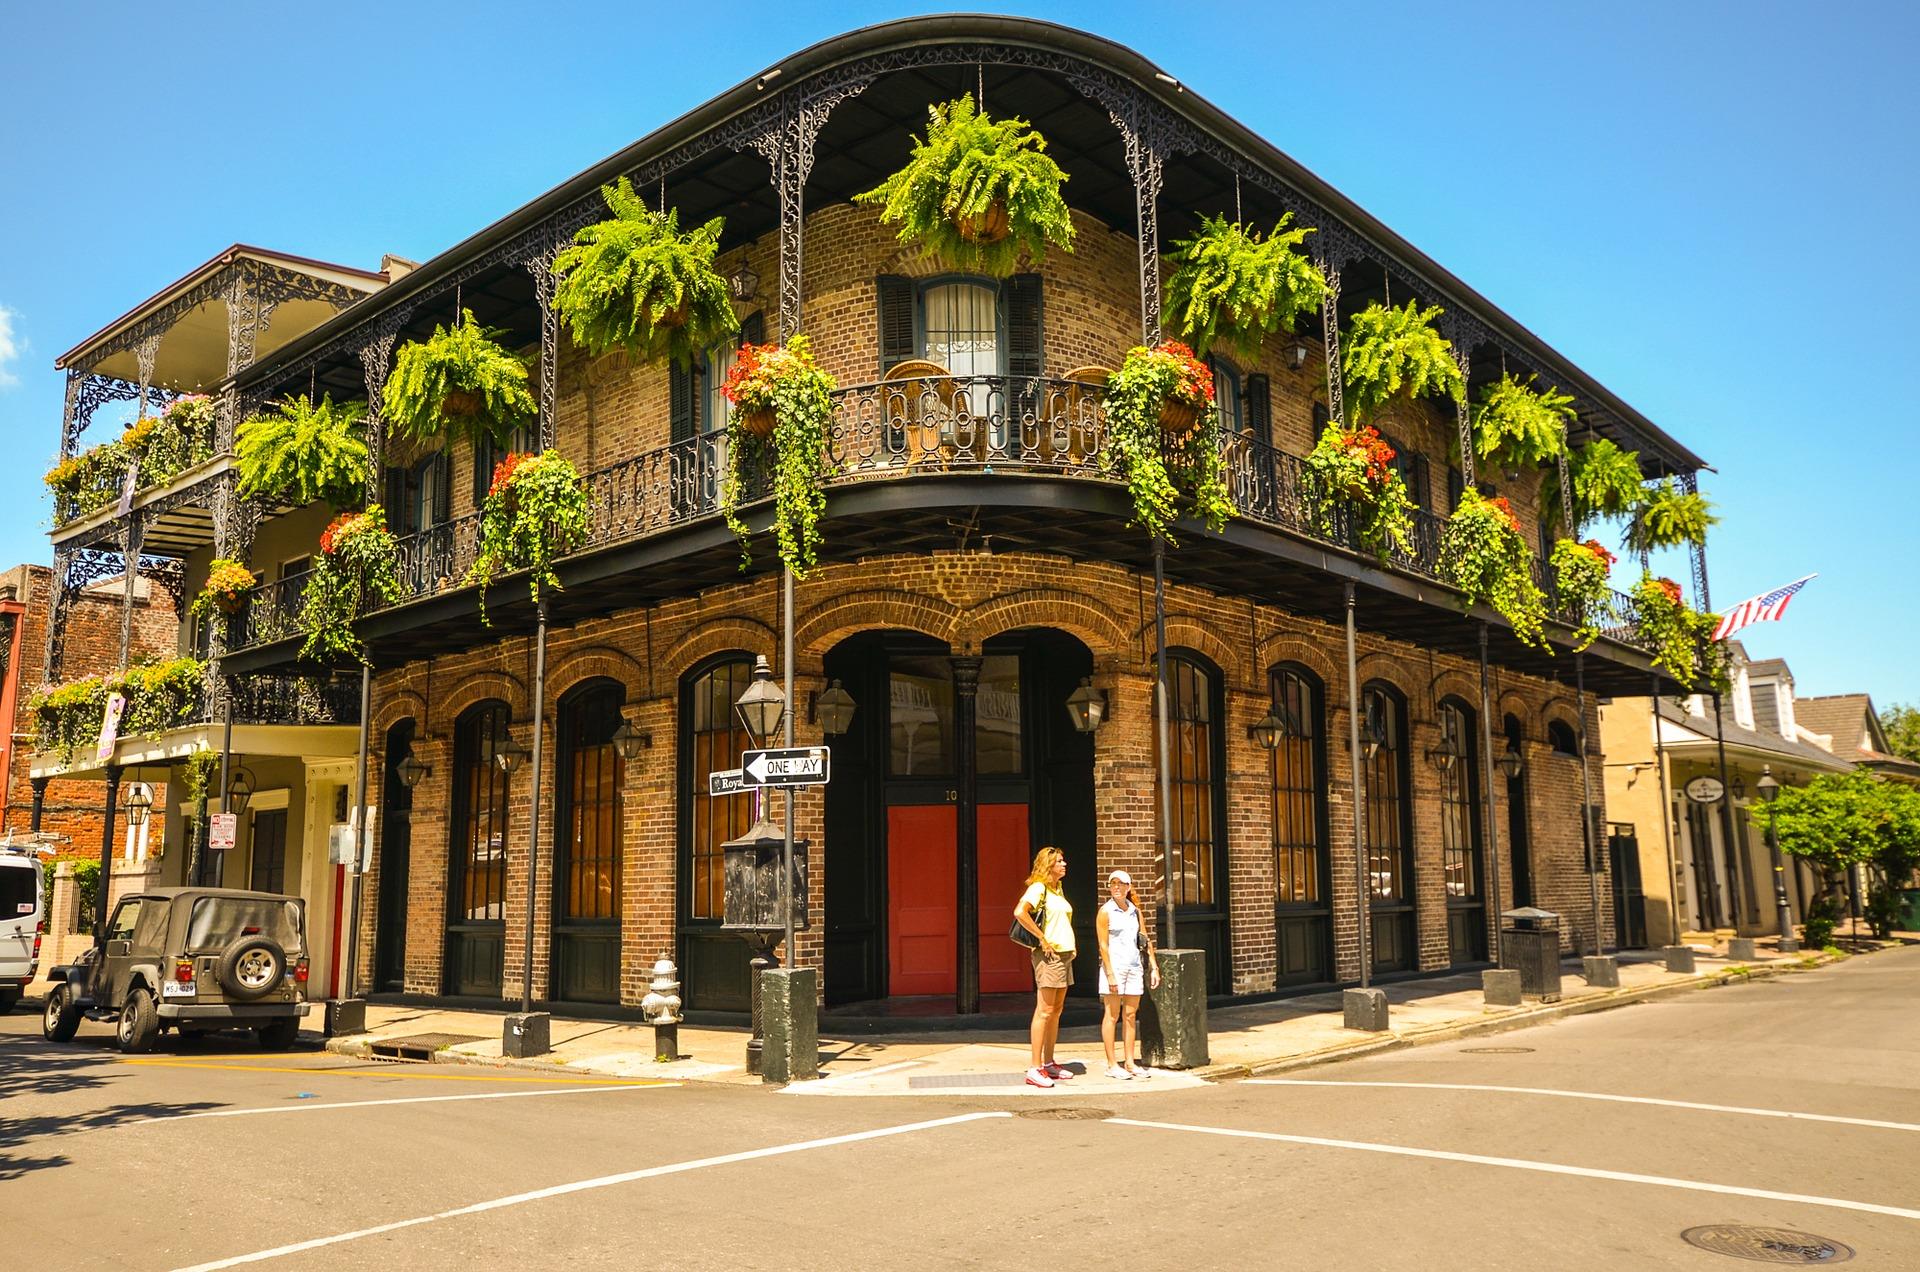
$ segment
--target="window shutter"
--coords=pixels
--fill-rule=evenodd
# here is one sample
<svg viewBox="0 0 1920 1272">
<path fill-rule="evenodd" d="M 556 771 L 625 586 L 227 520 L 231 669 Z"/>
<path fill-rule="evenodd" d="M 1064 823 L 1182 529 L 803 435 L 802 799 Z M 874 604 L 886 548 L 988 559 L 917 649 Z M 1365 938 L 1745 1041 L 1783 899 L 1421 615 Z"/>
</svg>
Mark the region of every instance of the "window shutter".
<svg viewBox="0 0 1920 1272">
<path fill-rule="evenodd" d="M 1262 441 L 1271 441 L 1271 402 L 1269 377 L 1263 373 L 1254 373 L 1246 378 L 1244 391 L 1243 422 L 1244 428 Z"/>
<path fill-rule="evenodd" d="M 695 406 L 696 398 L 693 372 L 674 364 L 669 368 L 670 392 L 670 438 L 672 442 L 680 442 L 693 438 L 696 432 Z"/>
<path fill-rule="evenodd" d="M 918 357 L 919 353 L 914 341 L 914 295 L 912 281 L 902 276 L 882 275 L 876 279 L 880 340 L 880 373 L 882 377 L 895 365 Z"/>
<path fill-rule="evenodd" d="M 411 533 L 412 527 L 408 524 L 407 471 L 403 466 L 387 466 L 384 471 L 382 484 L 383 492 L 382 500 L 390 528 L 397 534 Z"/>
<path fill-rule="evenodd" d="M 740 331 L 740 343 L 745 344 L 762 344 L 766 342 L 766 324 L 764 311 L 757 311 L 742 321 Z"/>
<path fill-rule="evenodd" d="M 496 455 L 496 446 L 491 437 L 483 435 L 475 439 L 473 446 L 472 500 L 476 510 L 485 500 L 491 487 L 491 474 L 499 459 Z"/>
<path fill-rule="evenodd" d="M 1456 510 L 1459 506 L 1463 497 L 1465 487 L 1462 472 L 1457 468 L 1449 467 L 1448 474 L 1448 493 L 1449 511 Z"/>
<path fill-rule="evenodd" d="M 1408 479 L 1414 503 L 1420 507 L 1426 507 L 1429 495 L 1430 464 L 1425 454 L 1416 454 L 1411 458 L 1410 471 Z"/>
<path fill-rule="evenodd" d="M 428 480 L 431 484 L 432 521 L 436 525 L 446 524 L 451 518 L 452 461 L 450 451 L 444 447 L 436 455 L 428 472 Z"/>
<path fill-rule="evenodd" d="M 1331 421 L 1330 409 L 1326 403 L 1315 401 L 1312 407 L 1312 436 L 1310 440 L 1310 445 L 1317 445 L 1319 439 L 1325 429 Z"/>
<path fill-rule="evenodd" d="M 1040 274 L 1015 274 L 1006 285 L 1007 309 L 1008 349 L 1006 365 L 1008 374 L 1015 377 L 1039 377 L 1043 370 L 1042 339 L 1042 282 Z"/>
</svg>

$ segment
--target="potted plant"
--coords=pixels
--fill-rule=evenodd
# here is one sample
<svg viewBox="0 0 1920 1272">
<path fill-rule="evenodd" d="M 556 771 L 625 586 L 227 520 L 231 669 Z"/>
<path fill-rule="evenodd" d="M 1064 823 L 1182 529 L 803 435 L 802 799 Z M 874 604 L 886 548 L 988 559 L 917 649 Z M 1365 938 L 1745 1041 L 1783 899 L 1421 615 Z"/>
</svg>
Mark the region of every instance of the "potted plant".
<svg viewBox="0 0 1920 1272">
<path fill-rule="evenodd" d="M 214 444 L 214 402 L 207 395 L 185 395 L 170 402 L 135 449 L 140 465 L 139 483 L 142 488 L 165 484 L 189 468 L 212 457 Z"/>
<path fill-rule="evenodd" d="M 725 219 L 717 217 L 686 233 L 679 231 L 677 210 L 660 213 L 649 210 L 626 176 L 600 190 L 613 217 L 577 231 L 573 244 L 559 253 L 552 268 L 558 280 L 553 306 L 571 328 L 575 341 L 596 356 L 618 346 L 649 360 L 667 355 L 686 368 L 696 355 L 739 329 L 725 281 L 714 266 Z"/>
<path fill-rule="evenodd" d="M 1353 513 L 1355 534 L 1360 544 L 1384 560 L 1394 550 L 1405 553 L 1411 550 L 1414 502 L 1395 463 L 1396 452 L 1371 425 L 1345 430 L 1329 423 L 1304 463 L 1303 482 L 1306 507 L 1317 534 L 1336 541 L 1342 537 L 1342 510 Z"/>
<path fill-rule="evenodd" d="M 191 603 L 189 613 L 195 617 L 209 617 L 216 613 L 226 616 L 237 614 L 257 585 L 254 576 L 245 564 L 231 559 L 215 558 L 210 564 L 207 582 Z"/>
<path fill-rule="evenodd" d="M 1183 343 L 1165 342 L 1153 347 L 1134 347 L 1107 383 L 1105 393 L 1107 430 L 1102 462 L 1106 471 L 1127 481 L 1134 511 L 1133 521 L 1154 536 L 1176 544 L 1168 527 L 1184 509 L 1185 513 L 1217 533 L 1235 512 L 1226 488 L 1220 450 L 1220 418 L 1215 406 L 1212 373 Z"/>
<path fill-rule="evenodd" d="M 1627 531 L 1626 544 L 1633 551 L 1643 553 L 1660 548 L 1686 546 L 1704 547 L 1708 529 L 1720 520 L 1711 512 L 1711 505 L 1699 492 L 1683 492 L 1670 477 L 1643 487 L 1641 495 L 1633 509 Z"/>
<path fill-rule="evenodd" d="M 1277 328 L 1292 332 L 1295 319 L 1320 307 L 1326 291 L 1326 278 L 1298 248 L 1311 228 L 1288 228 L 1292 213 L 1287 213 L 1267 236 L 1222 216 L 1203 219 L 1199 233 L 1175 243 L 1169 258 L 1177 265 L 1166 287 L 1166 306 L 1172 321 L 1202 355 L 1218 341 L 1249 355 L 1257 353 L 1265 337 Z"/>
<path fill-rule="evenodd" d="M 1375 302 L 1353 316 L 1340 353 L 1346 404 L 1355 421 L 1362 421 L 1402 392 L 1411 398 L 1433 395 L 1459 400 L 1465 393 L 1464 379 L 1448 343 L 1431 324 L 1444 312 L 1438 305 L 1424 310 L 1411 300 L 1401 309 Z"/>
<path fill-rule="evenodd" d="M 274 405 L 271 412 L 243 423 L 237 431 L 235 449 L 240 494 L 299 506 L 322 499 L 337 509 L 356 505 L 364 498 L 368 453 L 365 437 L 366 404 L 357 401 L 335 405 L 326 394 L 316 406 L 307 395 L 291 396 Z"/>
<path fill-rule="evenodd" d="M 837 383 L 815 362 L 807 335 L 795 335 L 784 348 L 774 343 L 742 346 L 722 390 L 730 405 L 727 451 L 720 495 L 722 514 L 742 547 L 742 568 L 747 567 L 750 532 L 738 512 L 743 490 L 742 472 L 772 468 L 775 503 L 775 531 L 781 560 L 801 578 L 816 564 L 820 537 L 818 524 L 826 503 L 821 478 Z"/>
<path fill-rule="evenodd" d="M 398 543 L 387 524 L 383 509 L 376 503 L 362 512 L 346 512 L 335 518 L 320 536 L 318 554 L 304 590 L 298 625 L 305 638 L 300 656 L 320 661 L 347 655 L 365 661 L 364 649 L 353 624 L 377 604 L 397 604 L 404 595 L 398 565 Z"/>
<path fill-rule="evenodd" d="M 882 224 L 899 224 L 898 240 L 917 244 L 952 269 L 1004 277 L 1015 270 L 1023 250 L 1037 262 L 1050 244 L 1071 252 L 1074 230 L 1061 187 L 1067 175 L 1047 153 L 1045 139 L 1020 118 L 996 120 L 976 108 L 971 94 L 930 108 L 926 140 L 916 137 L 908 163 L 877 188 L 855 196 L 855 201 L 882 204 Z"/>
<path fill-rule="evenodd" d="M 1643 478 L 1638 454 L 1621 448 L 1609 439 L 1595 438 L 1570 454 L 1568 466 L 1574 497 L 1575 524 L 1583 525 L 1592 518 L 1617 519 L 1630 513 L 1643 494 Z M 1565 522 L 1557 466 L 1543 484 L 1542 491 L 1547 517 L 1556 524 Z"/>
<path fill-rule="evenodd" d="M 1600 634 L 1601 626 L 1613 618 L 1610 570 L 1617 558 L 1597 540 L 1578 541 L 1563 537 L 1556 542 L 1548 560 L 1553 572 L 1555 594 L 1564 611 L 1576 617 L 1574 650 L 1585 651 Z"/>
<path fill-rule="evenodd" d="M 130 666 L 108 689 L 125 695 L 126 703 L 120 721 L 120 736 L 155 737 L 196 717 L 204 706 L 204 664 L 197 658 L 185 656 L 172 659 Z"/>
<path fill-rule="evenodd" d="M 1531 376 L 1525 384 L 1504 373 L 1499 381 L 1486 385 L 1471 415 L 1472 432 L 1477 458 L 1516 477 L 1521 470 L 1536 468 L 1566 453 L 1566 429 L 1576 417 L 1571 407 L 1573 399 L 1552 388 L 1536 390 Z"/>
<path fill-rule="evenodd" d="M 60 754 L 64 762 L 70 765 L 83 746 L 94 745 L 99 735 L 109 692 L 105 677 L 91 674 L 36 691 L 28 700 L 27 709 L 35 722 L 35 749 Z"/>
<path fill-rule="evenodd" d="M 1464 593 L 1467 607 L 1483 601 L 1507 618 L 1516 636 L 1524 643 L 1552 652 L 1545 636 L 1546 598 L 1531 574 L 1532 555 L 1525 542 L 1518 520 L 1505 498 L 1488 498 L 1468 487 L 1441 537 L 1440 565 L 1443 576 Z"/>
<path fill-rule="evenodd" d="M 461 320 L 450 329 L 437 325 L 429 340 L 405 344 L 398 352 L 386 389 L 382 415 L 396 435 L 420 441 L 443 436 L 473 440 L 484 435 L 501 444 L 517 429 L 532 425 L 539 407 L 530 390 L 527 363 L 496 342 L 504 330 L 480 327 L 470 310 L 463 310 Z"/>
<path fill-rule="evenodd" d="M 486 610 L 486 590 L 500 572 L 528 568 L 529 591 L 536 603 L 547 588 L 560 589 L 553 561 L 583 544 L 591 528 L 591 499 L 577 468 L 555 449 L 537 454 L 511 454 L 497 464 L 480 516 L 478 552 L 465 580 L 478 585 L 482 624 L 491 625 Z"/>
<path fill-rule="evenodd" d="M 1646 573 L 1631 591 L 1639 634 L 1652 645 L 1655 665 L 1664 668 L 1673 679 L 1689 691 L 1699 688 L 1703 683 L 1718 683 L 1724 675 L 1724 649 L 1711 639 L 1720 617 L 1695 611 L 1685 603 L 1680 585 L 1674 580 Z"/>
<path fill-rule="evenodd" d="M 124 448 L 121 439 L 114 439 L 91 447 L 57 463 L 44 476 L 44 483 L 54 497 L 56 526 L 86 516 L 114 502 L 124 487 L 130 455 Z"/>
</svg>

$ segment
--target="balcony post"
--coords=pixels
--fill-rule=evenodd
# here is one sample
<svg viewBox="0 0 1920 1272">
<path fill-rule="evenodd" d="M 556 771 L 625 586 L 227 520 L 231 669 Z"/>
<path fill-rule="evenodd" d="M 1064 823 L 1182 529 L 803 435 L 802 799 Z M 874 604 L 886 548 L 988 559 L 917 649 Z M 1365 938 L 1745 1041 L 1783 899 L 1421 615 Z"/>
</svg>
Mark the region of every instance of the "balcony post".
<svg viewBox="0 0 1920 1272">
<path fill-rule="evenodd" d="M 1584 651 L 1575 652 L 1575 663 L 1579 725 L 1577 736 L 1581 767 L 1581 804 L 1582 840 L 1587 852 L 1586 866 L 1589 874 L 1593 929 L 1593 952 L 1596 957 L 1605 953 L 1602 935 L 1602 912 L 1598 882 L 1600 846 L 1592 813 L 1592 793 L 1586 721 L 1586 695 L 1584 683 Z M 1658 727 L 1656 698 L 1656 727 Z M 1620 938 L 1616 932 L 1616 946 Z"/>
<path fill-rule="evenodd" d="M 30 832 L 37 834 L 42 830 L 46 792 L 50 779 L 46 777 L 35 777 L 30 779 L 32 792 L 32 801 L 30 819 Z"/>
<path fill-rule="evenodd" d="M 87 377 L 86 372 L 71 366 L 66 372 L 60 453 L 62 459 L 70 458 L 77 450 L 77 441 L 79 433 L 84 427 L 81 417 L 82 388 Z"/>
<path fill-rule="evenodd" d="M 1340 353 L 1338 321 L 1338 301 L 1341 283 L 1340 263 L 1330 255 L 1322 255 L 1319 264 L 1326 281 L 1321 308 L 1323 349 L 1325 363 L 1329 418 L 1339 428 L 1346 428 L 1343 378 Z"/>
<path fill-rule="evenodd" d="M 372 340 L 357 350 L 362 366 L 369 411 L 366 416 L 367 468 L 363 507 L 378 502 L 385 441 L 384 393 L 390 370 L 392 351 L 398 335 L 398 325 L 391 325 L 377 331 Z M 399 317 L 403 322 L 404 312 Z"/>
<path fill-rule="evenodd" d="M 1457 327 L 1453 352 L 1462 377 L 1462 394 L 1456 401 L 1456 410 L 1463 489 L 1472 489 L 1476 484 L 1476 458 L 1467 388 L 1470 371 L 1470 354 L 1463 328 Z"/>
<path fill-rule="evenodd" d="M 118 668 L 123 671 L 127 668 L 130 654 L 133 615 L 139 571 L 139 562 L 144 529 L 140 512 L 131 509 L 125 514 L 124 555 L 126 566 L 123 590 L 123 599 L 118 652 Z"/>
<path fill-rule="evenodd" d="M 555 422 L 557 365 L 559 350 L 559 318 L 554 305 L 555 279 L 552 266 L 565 240 L 557 236 L 536 250 L 535 255 L 522 263 L 532 276 L 540 315 L 540 352 L 538 372 L 538 390 L 537 449 L 544 451 L 554 446 L 556 434 Z"/>
<path fill-rule="evenodd" d="M 1361 720 L 1365 710 L 1360 694 L 1357 672 L 1356 639 L 1356 586 L 1350 581 L 1344 585 L 1345 619 L 1345 650 L 1349 711 L 1349 746 L 1354 849 L 1356 857 L 1356 913 L 1357 919 L 1358 981 L 1361 989 L 1370 988 L 1371 957 L 1370 946 L 1370 906 L 1371 876 L 1367 859 L 1365 766 L 1366 762 L 1361 743 Z M 1330 384 L 1337 383 L 1336 372 L 1330 375 Z"/>
<path fill-rule="evenodd" d="M 1501 911 L 1499 839 L 1497 824 L 1494 777 L 1496 773 L 1492 741 L 1488 651 L 1488 627 L 1484 620 L 1479 625 L 1478 637 L 1481 741 L 1482 745 L 1481 782 L 1486 825 L 1484 835 L 1488 905 L 1489 914 L 1485 917 L 1492 927 L 1493 962 L 1496 967 L 1504 966 L 1502 929 L 1499 919 Z"/>
</svg>

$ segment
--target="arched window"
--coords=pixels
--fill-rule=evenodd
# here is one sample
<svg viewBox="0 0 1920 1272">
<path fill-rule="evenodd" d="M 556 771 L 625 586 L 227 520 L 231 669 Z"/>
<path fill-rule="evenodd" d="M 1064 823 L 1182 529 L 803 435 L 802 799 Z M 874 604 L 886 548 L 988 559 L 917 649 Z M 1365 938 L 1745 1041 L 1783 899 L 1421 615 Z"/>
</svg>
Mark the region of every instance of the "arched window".
<svg viewBox="0 0 1920 1272">
<path fill-rule="evenodd" d="M 1222 708 L 1218 673 L 1195 653 L 1169 650 L 1167 662 L 1169 716 L 1167 774 L 1173 860 L 1172 897 L 1180 911 L 1178 936 L 1182 943 L 1207 949 L 1210 990 L 1224 992 L 1228 951 L 1224 839 L 1223 738 L 1218 726 Z"/>
<path fill-rule="evenodd" d="M 706 1010 L 745 1010 L 749 992 L 746 947 L 735 935 L 718 931 L 725 914 L 724 843 L 743 834 L 752 823 L 752 797 L 745 793 L 714 797 L 710 793 L 708 773 L 737 767 L 741 753 L 753 745 L 733 706 L 751 681 L 752 661 L 746 654 L 725 654 L 699 667 L 682 681 L 679 801 L 680 863 L 680 920 L 686 1005 Z"/>
<path fill-rule="evenodd" d="M 1553 753 L 1577 758 L 1579 753 L 1577 735 L 1573 727 L 1562 720 L 1550 720 L 1547 726 L 1547 738 Z"/>
<path fill-rule="evenodd" d="M 1303 668 L 1282 664 L 1269 672 L 1270 709 L 1283 725 L 1283 733 L 1271 756 L 1271 808 L 1275 880 L 1277 986 L 1331 980 L 1331 919 L 1328 894 L 1328 852 L 1323 691 L 1319 681 Z"/>
<path fill-rule="evenodd" d="M 1473 712 L 1455 698 L 1440 703 L 1438 719 L 1443 745 L 1454 757 L 1440 771 L 1443 880 L 1448 902 L 1451 961 L 1455 963 L 1484 960 L 1486 946 L 1479 785 L 1479 754 Z"/>
<path fill-rule="evenodd" d="M 1417 965 L 1416 922 L 1414 906 L 1412 837 L 1406 793 L 1410 784 L 1405 702 L 1395 689 L 1375 682 L 1363 690 L 1367 859 L 1370 887 L 1372 954 L 1376 971 L 1413 970 Z"/>
<path fill-rule="evenodd" d="M 509 707 L 498 700 L 476 704 L 461 715 L 455 724 L 452 823 L 449 847 L 449 910 L 446 984 L 450 993 L 496 997 L 501 993 L 508 844 L 508 781 L 494 757 L 508 742 Z"/>
<path fill-rule="evenodd" d="M 611 680 L 598 680 L 575 688 L 560 700 L 557 715 L 557 829 L 554 860 L 553 973 L 550 995 L 563 1001 L 618 1001 L 623 828 L 620 795 L 624 764 L 612 739 L 622 720 L 623 686 Z"/>
</svg>

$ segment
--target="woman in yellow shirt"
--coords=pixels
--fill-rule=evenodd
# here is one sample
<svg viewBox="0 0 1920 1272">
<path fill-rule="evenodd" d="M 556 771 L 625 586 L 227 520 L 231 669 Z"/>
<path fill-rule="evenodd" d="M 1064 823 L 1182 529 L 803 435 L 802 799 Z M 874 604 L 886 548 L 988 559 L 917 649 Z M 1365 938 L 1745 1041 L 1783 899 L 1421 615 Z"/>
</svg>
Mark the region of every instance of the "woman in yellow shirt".
<svg viewBox="0 0 1920 1272">
<path fill-rule="evenodd" d="M 1026 1084 L 1045 1088 L 1076 1075 L 1056 1062 L 1054 1057 L 1065 994 L 1073 982 L 1074 936 L 1071 907 L 1060 887 L 1066 868 L 1063 854 L 1055 847 L 1044 847 L 1035 856 L 1027 886 L 1015 908 L 1014 919 L 1040 940 L 1031 955 L 1036 987 L 1036 1006 L 1030 1029 L 1032 1067 L 1026 1073 Z"/>
</svg>

